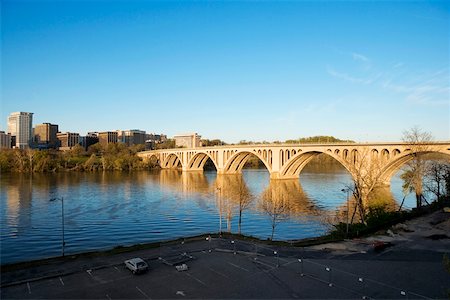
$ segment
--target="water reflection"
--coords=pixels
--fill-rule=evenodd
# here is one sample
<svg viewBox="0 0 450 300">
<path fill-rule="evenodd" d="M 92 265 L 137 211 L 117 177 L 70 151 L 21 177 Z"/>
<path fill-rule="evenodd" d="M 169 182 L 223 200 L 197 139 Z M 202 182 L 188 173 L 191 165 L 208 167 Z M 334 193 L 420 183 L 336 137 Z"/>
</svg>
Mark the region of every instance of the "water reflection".
<svg viewBox="0 0 450 300">
<path fill-rule="evenodd" d="M 159 172 L 112 172 L 37 174 L 9 174 L 1 177 L 0 203 L 1 223 L 2 263 L 56 255 L 60 254 L 61 236 L 61 206 L 48 201 L 54 197 L 64 197 L 67 251 L 71 253 L 143 242 L 164 240 L 222 230 L 237 232 L 262 238 L 270 237 L 283 240 L 311 237 L 327 233 L 326 216 L 337 215 L 339 219 L 345 220 L 347 209 L 346 200 L 341 191 L 350 178 L 345 170 L 321 168 L 305 169 L 299 180 L 285 180 L 271 181 L 267 172 L 256 170 L 244 170 L 243 174 L 229 175 L 218 175 L 214 172 L 182 172 L 174 170 L 163 170 Z M 397 209 L 398 205 L 388 188 L 374 194 L 373 202 Z M 355 204 L 350 200 L 350 213 Z M 401 183 L 397 189 L 401 191 Z"/>
<path fill-rule="evenodd" d="M 271 180 L 267 188 L 264 190 L 260 199 L 266 201 L 270 199 L 274 202 L 282 203 L 286 208 L 287 214 L 292 217 L 302 217 L 306 215 L 311 216 L 311 215 L 315 216 L 319 215 L 323 208 L 318 207 L 314 201 L 308 197 L 308 196 L 304 191 L 299 180 L 295 179 L 291 179 L 287 180 Z"/>
<path fill-rule="evenodd" d="M 13 233 L 14 235 L 19 233 L 23 230 L 31 226 L 31 217 L 32 195 L 32 177 L 21 175 L 20 174 L 11 187 L 6 190 L 6 211 L 7 225 L 16 229 L 18 231 Z"/>
<path fill-rule="evenodd" d="M 162 189 L 175 189 L 185 195 L 193 194 L 198 193 L 204 194 L 210 192 L 210 186 L 207 178 L 203 172 L 183 172 L 176 170 L 165 169 L 160 171 L 158 175 L 151 178 L 159 183 Z"/>
<path fill-rule="evenodd" d="M 270 239 L 272 240 L 274 235 L 276 226 L 281 222 L 291 217 L 317 216 L 321 210 L 310 200 L 304 192 L 298 180 L 271 180 L 268 187 L 264 190 L 259 198 L 258 208 L 268 215 L 271 225 L 271 235 Z"/>
<path fill-rule="evenodd" d="M 390 187 L 384 186 L 374 189 L 370 195 L 367 203 L 364 203 L 366 210 L 381 208 L 387 211 L 393 211 L 398 210 L 399 204 L 395 198 L 392 192 Z M 333 219 L 331 217 L 331 222 L 335 224 L 341 222 L 345 223 L 347 220 L 351 223 L 353 223 L 360 220 L 359 210 L 357 208 L 357 204 L 355 198 L 350 193 L 348 201 L 343 203 L 336 208 L 336 212 Z"/>
<path fill-rule="evenodd" d="M 231 174 L 229 175 L 218 175 L 213 185 L 214 188 L 217 194 L 217 199 L 216 203 L 219 213 L 220 222 L 219 231 L 222 232 L 222 217 L 225 216 L 227 223 L 227 231 L 231 233 L 231 225 L 234 212 L 238 212 L 238 233 L 241 233 L 242 217 L 243 212 L 249 208 L 254 200 L 254 196 L 250 191 L 246 184 L 242 174 Z"/>
</svg>

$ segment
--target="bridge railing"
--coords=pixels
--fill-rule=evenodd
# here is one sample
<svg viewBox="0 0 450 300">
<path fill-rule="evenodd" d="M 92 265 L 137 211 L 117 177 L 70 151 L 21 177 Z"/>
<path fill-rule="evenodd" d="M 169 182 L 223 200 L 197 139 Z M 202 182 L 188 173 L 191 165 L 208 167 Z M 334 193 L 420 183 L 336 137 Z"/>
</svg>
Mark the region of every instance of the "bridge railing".
<svg viewBox="0 0 450 300">
<path fill-rule="evenodd" d="M 191 148 L 172 148 L 168 149 L 146 150 L 138 153 L 153 152 L 162 152 L 185 151 L 208 150 L 226 149 L 235 148 L 250 148 L 254 147 L 267 148 L 271 147 L 274 148 L 299 147 L 305 148 L 312 147 L 322 147 L 327 146 L 336 147 L 343 146 L 341 147 L 352 146 L 375 146 L 373 147 L 382 146 L 392 147 L 397 146 L 406 146 L 411 145 L 411 143 L 405 142 L 325 142 L 321 143 L 305 143 L 301 144 L 293 143 L 286 143 L 248 144 L 231 144 L 214 146 L 210 146 Z M 450 145 L 450 141 L 435 141 L 428 143 L 425 145 L 431 146 Z"/>
</svg>

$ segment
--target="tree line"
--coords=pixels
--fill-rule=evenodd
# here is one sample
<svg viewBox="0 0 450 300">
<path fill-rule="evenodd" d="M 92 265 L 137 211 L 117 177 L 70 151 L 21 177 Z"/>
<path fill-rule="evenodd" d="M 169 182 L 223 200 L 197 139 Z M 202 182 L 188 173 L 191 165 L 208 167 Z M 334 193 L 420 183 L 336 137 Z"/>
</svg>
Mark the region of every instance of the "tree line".
<svg viewBox="0 0 450 300">
<path fill-rule="evenodd" d="M 89 147 L 87 152 L 82 146 L 78 145 L 67 151 L 27 149 L 5 149 L 0 151 L 0 170 L 2 173 L 7 172 L 54 172 L 62 170 L 78 171 L 131 170 L 137 170 L 148 169 L 154 167 L 150 162 L 146 162 L 137 156 L 137 152 L 144 150 L 144 145 L 136 145 L 130 146 L 120 143 L 113 143 L 105 145 L 98 143 Z"/>
</svg>

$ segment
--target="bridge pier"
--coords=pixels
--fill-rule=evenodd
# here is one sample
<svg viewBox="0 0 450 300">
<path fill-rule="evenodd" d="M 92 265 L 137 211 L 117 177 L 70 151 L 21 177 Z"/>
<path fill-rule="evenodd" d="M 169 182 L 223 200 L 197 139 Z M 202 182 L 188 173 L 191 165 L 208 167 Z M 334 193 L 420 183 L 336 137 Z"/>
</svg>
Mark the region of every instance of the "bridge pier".
<svg viewBox="0 0 450 300">
<path fill-rule="evenodd" d="M 203 168 L 188 168 L 184 166 L 182 168 L 182 172 L 202 172 L 204 171 Z"/>
<path fill-rule="evenodd" d="M 299 175 L 282 175 L 278 172 L 271 172 L 270 175 L 270 179 L 277 180 L 286 180 L 299 179 Z"/>
</svg>

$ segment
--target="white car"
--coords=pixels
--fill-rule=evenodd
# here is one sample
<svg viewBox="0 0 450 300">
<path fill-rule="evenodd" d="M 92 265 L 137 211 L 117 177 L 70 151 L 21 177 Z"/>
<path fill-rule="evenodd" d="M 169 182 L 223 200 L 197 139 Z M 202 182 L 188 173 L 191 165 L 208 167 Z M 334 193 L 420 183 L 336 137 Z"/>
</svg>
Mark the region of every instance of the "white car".
<svg viewBox="0 0 450 300">
<path fill-rule="evenodd" d="M 134 258 L 127 260 L 124 262 L 126 267 L 127 268 L 134 274 L 135 274 L 147 271 L 148 269 L 148 265 L 143 259 L 139 258 Z"/>
</svg>

